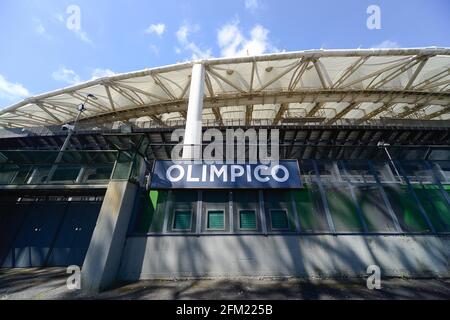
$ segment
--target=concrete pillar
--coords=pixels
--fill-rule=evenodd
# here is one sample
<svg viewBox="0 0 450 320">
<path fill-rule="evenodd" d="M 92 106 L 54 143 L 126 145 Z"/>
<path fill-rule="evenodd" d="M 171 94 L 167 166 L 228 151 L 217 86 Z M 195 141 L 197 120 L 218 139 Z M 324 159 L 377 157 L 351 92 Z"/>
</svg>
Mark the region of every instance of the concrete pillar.
<svg viewBox="0 0 450 320">
<path fill-rule="evenodd" d="M 202 114 L 203 104 L 204 88 L 205 72 L 203 64 L 199 63 L 193 64 L 192 71 L 189 98 L 186 122 L 184 138 L 184 145 L 182 156 L 182 158 L 187 160 L 200 159 L 202 138 Z"/>
<path fill-rule="evenodd" d="M 109 183 L 87 253 L 83 265 L 81 273 L 81 288 L 86 293 L 96 293 L 106 288 L 112 284 L 116 278 L 117 272 L 119 268 L 122 252 L 125 243 L 127 231 L 133 207 L 136 194 L 138 190 L 138 186 L 128 181 L 112 180 Z"/>
</svg>

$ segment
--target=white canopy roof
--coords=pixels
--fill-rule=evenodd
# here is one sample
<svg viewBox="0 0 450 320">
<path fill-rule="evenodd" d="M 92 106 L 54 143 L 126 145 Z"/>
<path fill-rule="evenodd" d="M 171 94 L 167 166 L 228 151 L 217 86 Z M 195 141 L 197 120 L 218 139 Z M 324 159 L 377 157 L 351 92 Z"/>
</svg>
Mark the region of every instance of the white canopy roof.
<svg viewBox="0 0 450 320">
<path fill-rule="evenodd" d="M 308 118 L 320 118 L 323 123 L 334 124 L 340 119 L 354 119 L 356 123 L 363 123 L 370 119 L 385 118 L 437 120 L 450 119 L 450 48 L 420 48 L 413 49 L 327 50 L 304 51 L 237 58 L 211 59 L 166 66 L 102 78 L 29 98 L 0 111 L 0 127 L 23 127 L 61 124 L 73 121 L 77 115 L 78 105 L 83 102 L 88 94 L 94 94 L 97 100 L 89 99 L 80 120 L 84 122 L 106 123 L 121 120 L 140 119 L 156 121 L 161 125 L 170 125 L 171 120 L 183 120 L 186 113 L 192 63 L 202 62 L 206 67 L 203 119 L 210 119 L 222 124 L 238 119 L 249 124 L 254 120 L 267 119 L 274 124 Z"/>
</svg>

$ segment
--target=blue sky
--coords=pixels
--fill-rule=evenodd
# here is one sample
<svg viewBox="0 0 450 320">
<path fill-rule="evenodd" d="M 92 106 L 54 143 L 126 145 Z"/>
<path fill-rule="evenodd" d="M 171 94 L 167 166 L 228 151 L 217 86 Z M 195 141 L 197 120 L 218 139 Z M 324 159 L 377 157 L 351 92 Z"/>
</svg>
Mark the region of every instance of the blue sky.
<svg viewBox="0 0 450 320">
<path fill-rule="evenodd" d="M 450 46 L 450 0 L 406 1 L 348 0 L 335 1 L 239 0 L 214 1 L 210 0 L 159 1 L 129 0 L 85 0 L 0 0 L 0 109 L 27 97 L 103 76 L 170 64 L 192 59 L 312 49 L 395 47 Z M 366 22 L 370 15 L 366 12 L 369 5 L 377 5 L 380 9 L 381 29 L 368 29 Z M 70 8 L 75 5 L 80 11 L 79 28 L 68 28 L 67 21 L 73 17 Z"/>
</svg>

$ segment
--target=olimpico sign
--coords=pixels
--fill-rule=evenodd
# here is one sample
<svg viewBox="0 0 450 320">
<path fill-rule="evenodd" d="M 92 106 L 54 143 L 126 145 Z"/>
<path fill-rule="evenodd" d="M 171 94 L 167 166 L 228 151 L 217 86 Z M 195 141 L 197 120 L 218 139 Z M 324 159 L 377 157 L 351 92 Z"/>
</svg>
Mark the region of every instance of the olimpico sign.
<svg viewBox="0 0 450 320">
<path fill-rule="evenodd" d="M 218 163 L 212 164 L 206 163 L 184 162 L 173 162 L 169 160 L 155 161 L 153 173 L 150 185 L 151 189 L 182 188 L 192 189 L 201 188 L 209 189 L 246 188 L 260 189 L 273 188 L 301 188 L 302 184 L 300 178 L 298 164 L 296 160 L 282 160 L 275 164 L 271 164 L 267 165 L 259 163 L 253 164 L 234 164 Z"/>
<path fill-rule="evenodd" d="M 186 147 L 179 139 L 184 137 L 184 129 L 177 129 L 172 133 L 171 142 L 179 142 L 174 147 L 171 154 L 171 160 L 162 160 L 156 161 L 151 178 L 150 188 L 154 189 L 175 188 L 231 188 L 301 188 L 301 183 L 297 160 L 279 160 L 279 133 L 277 129 L 272 129 L 269 134 L 268 129 L 248 129 L 244 131 L 240 129 L 227 129 L 224 137 L 222 131 L 215 129 L 207 129 L 203 135 L 203 141 L 209 142 L 206 146 L 188 145 L 194 158 L 187 160 L 181 155 Z"/>
</svg>

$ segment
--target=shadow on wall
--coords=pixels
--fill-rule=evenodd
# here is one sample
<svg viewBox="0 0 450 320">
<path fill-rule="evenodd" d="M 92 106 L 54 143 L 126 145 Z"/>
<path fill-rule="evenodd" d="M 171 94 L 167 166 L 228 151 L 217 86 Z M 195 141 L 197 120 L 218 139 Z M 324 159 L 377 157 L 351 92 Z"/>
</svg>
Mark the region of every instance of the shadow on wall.
<svg viewBox="0 0 450 320">
<path fill-rule="evenodd" d="M 368 265 L 379 265 L 383 276 L 449 277 L 450 273 L 449 263 L 450 259 L 450 237 L 420 236 L 363 236 L 357 235 L 271 236 L 232 235 L 234 236 L 199 236 L 131 237 L 127 239 L 119 275 L 121 280 L 131 280 L 161 278 L 209 277 L 240 277 L 244 276 L 267 277 L 299 277 L 316 278 L 365 276 Z M 143 260 L 135 259 L 136 253 L 144 251 Z"/>
</svg>

